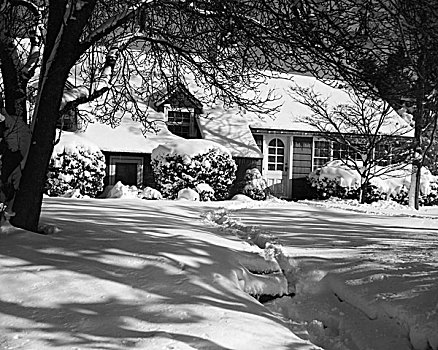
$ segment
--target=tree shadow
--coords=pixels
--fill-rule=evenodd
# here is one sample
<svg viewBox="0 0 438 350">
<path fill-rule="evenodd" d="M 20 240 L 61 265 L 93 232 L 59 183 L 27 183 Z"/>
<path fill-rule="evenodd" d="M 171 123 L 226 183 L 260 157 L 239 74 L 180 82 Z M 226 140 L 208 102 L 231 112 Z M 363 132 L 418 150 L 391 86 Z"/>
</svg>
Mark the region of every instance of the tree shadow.
<svg viewBox="0 0 438 350">
<path fill-rule="evenodd" d="M 61 231 L 48 237 L 25 232 L 2 238 L 0 247 L 1 281 L 7 281 L 0 288 L 0 309 L 5 318 L 23 320 L 12 326 L 0 319 L 4 334 L 23 333 L 38 337 L 44 347 L 73 346 L 103 349 L 142 347 L 146 338 L 165 336 L 198 349 L 228 349 L 212 338 L 190 331 L 190 325 L 214 321 L 208 314 L 195 312 L 185 305 L 198 305 L 210 310 L 217 308 L 234 315 L 249 315 L 285 326 L 282 322 L 249 296 L 235 288 L 230 288 L 220 282 L 238 263 L 239 248 L 228 248 L 222 233 L 213 228 L 208 229 L 200 220 L 200 213 L 207 205 L 181 202 L 170 213 L 165 200 L 153 204 L 139 201 L 102 200 L 96 208 L 96 200 L 46 199 L 43 206 L 42 224 L 58 226 Z M 291 344 L 298 346 L 291 335 Z M 9 336 L 8 342 L 15 341 Z"/>
</svg>

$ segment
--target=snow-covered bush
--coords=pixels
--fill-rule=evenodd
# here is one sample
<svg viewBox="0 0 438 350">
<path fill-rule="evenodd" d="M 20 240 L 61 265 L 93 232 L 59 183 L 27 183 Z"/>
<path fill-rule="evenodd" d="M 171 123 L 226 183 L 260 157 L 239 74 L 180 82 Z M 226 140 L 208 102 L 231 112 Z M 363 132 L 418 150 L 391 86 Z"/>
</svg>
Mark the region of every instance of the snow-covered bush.
<svg viewBox="0 0 438 350">
<path fill-rule="evenodd" d="M 215 191 L 214 190 L 211 186 L 205 183 L 201 183 L 197 185 L 196 186 L 196 191 L 198 192 L 201 201 L 209 201 L 214 200 Z"/>
<path fill-rule="evenodd" d="M 424 206 L 431 206 L 438 205 L 438 183 L 435 182 L 430 184 L 429 190 L 427 194 L 420 193 L 419 200 L 419 205 Z M 399 192 L 390 196 L 391 199 L 400 204 L 405 205 L 409 205 L 409 188 L 403 187 Z"/>
<path fill-rule="evenodd" d="M 256 167 L 251 169 L 247 169 L 245 175 L 243 182 L 242 194 L 243 194 L 255 200 L 265 200 L 267 196 L 267 185 L 260 172 Z"/>
<path fill-rule="evenodd" d="M 100 150 L 94 145 L 74 135 L 63 135 L 60 143 L 56 145 L 49 164 L 45 189 L 45 193 L 51 196 L 60 196 L 76 191 L 76 197 L 79 192 L 83 196 L 95 197 L 98 192 L 102 191 L 106 165 L 104 156 Z"/>
<path fill-rule="evenodd" d="M 326 199 L 332 197 L 337 197 L 343 199 L 359 199 L 360 176 L 357 171 L 350 169 L 344 164 L 337 162 L 331 162 L 309 174 L 308 179 L 312 190 L 310 196 L 314 199 Z M 367 188 L 365 202 L 369 203 L 389 198 L 401 204 L 408 204 L 408 195 L 410 184 L 411 172 L 411 168 L 408 164 L 406 167 L 395 169 L 386 169 L 382 168 L 376 169 L 383 175 L 377 176 L 372 178 Z M 438 204 L 438 177 L 432 175 L 428 169 L 422 169 L 420 205 L 433 205 Z"/>
<path fill-rule="evenodd" d="M 198 185 L 204 184 L 209 185 L 213 192 L 213 196 L 211 196 L 211 191 L 200 191 L 206 193 L 201 196 L 201 200 L 213 199 L 216 200 L 222 200 L 227 198 L 229 193 L 229 189 L 235 179 L 235 172 L 237 167 L 228 150 L 218 144 L 211 141 L 203 140 L 186 140 L 182 139 L 172 143 L 168 143 L 158 146 L 152 153 L 152 166 L 157 187 L 165 198 L 175 199 L 181 189 L 188 188 L 196 189 Z"/>
</svg>

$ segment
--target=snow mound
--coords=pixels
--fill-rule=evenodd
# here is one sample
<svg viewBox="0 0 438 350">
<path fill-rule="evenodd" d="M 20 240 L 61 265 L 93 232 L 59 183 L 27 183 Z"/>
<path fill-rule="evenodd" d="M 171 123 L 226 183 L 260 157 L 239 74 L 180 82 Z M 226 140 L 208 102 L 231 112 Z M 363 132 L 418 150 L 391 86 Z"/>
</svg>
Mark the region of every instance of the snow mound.
<svg viewBox="0 0 438 350">
<path fill-rule="evenodd" d="M 230 199 L 233 201 L 247 202 L 251 202 L 254 201 L 253 199 L 243 194 L 236 194 Z"/>
<path fill-rule="evenodd" d="M 71 198 L 84 199 L 90 198 L 90 197 L 86 195 L 82 195 L 80 191 L 80 189 L 71 189 L 64 193 L 61 197 L 67 198 Z"/>
<path fill-rule="evenodd" d="M 124 185 L 121 181 L 118 181 L 109 191 L 105 198 L 137 198 L 138 196 L 138 191 L 137 187 Z"/>
<path fill-rule="evenodd" d="M 199 201 L 200 201 L 200 198 L 199 193 L 192 189 L 188 188 L 179 190 L 177 199 L 180 200 Z"/>
<path fill-rule="evenodd" d="M 163 197 L 161 193 L 157 190 L 150 187 L 147 187 L 141 191 L 138 195 L 139 198 L 151 200 L 159 200 L 163 199 Z"/>
</svg>

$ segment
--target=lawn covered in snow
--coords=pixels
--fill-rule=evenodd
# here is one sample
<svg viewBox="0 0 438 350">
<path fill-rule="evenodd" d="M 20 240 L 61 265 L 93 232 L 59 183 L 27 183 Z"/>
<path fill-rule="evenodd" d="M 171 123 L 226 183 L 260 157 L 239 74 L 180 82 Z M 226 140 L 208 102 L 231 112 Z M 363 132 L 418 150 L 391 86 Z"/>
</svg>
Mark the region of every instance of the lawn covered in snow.
<svg viewBox="0 0 438 350">
<path fill-rule="evenodd" d="M 151 201 L 136 199 L 87 199 L 45 198 L 41 223 L 57 227 L 50 235 L 42 236 L 15 229 L 0 234 L 0 349 L 318 349 L 316 344 L 325 349 L 438 349 L 438 209 L 434 207 L 417 212 L 388 202 L 366 206 L 338 201 L 291 203 L 281 201 L 263 202 L 229 201 L 225 202 Z M 270 301 L 264 294 L 282 296 Z"/>
</svg>

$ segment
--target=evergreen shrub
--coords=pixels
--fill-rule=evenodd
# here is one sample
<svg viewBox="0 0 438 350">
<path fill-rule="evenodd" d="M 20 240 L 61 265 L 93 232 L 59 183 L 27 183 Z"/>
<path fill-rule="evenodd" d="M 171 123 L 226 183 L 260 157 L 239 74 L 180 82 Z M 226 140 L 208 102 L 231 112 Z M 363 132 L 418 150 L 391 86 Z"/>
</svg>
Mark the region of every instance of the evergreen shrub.
<svg viewBox="0 0 438 350">
<path fill-rule="evenodd" d="M 213 148 L 204 153 L 190 157 L 186 155 L 166 155 L 155 159 L 153 158 L 151 163 L 157 188 L 162 194 L 164 198 L 176 199 L 179 191 L 185 188 L 190 188 L 196 190 L 197 186 L 204 184 L 209 185 L 214 191 L 214 196 L 210 192 L 202 193 L 201 200 L 225 200 L 229 195 L 229 190 L 235 179 L 235 174 L 237 167 L 235 162 L 229 153 L 223 151 L 218 148 Z"/>
<path fill-rule="evenodd" d="M 79 190 L 81 195 L 86 196 L 95 197 L 103 188 L 103 182 L 106 167 L 104 155 L 99 151 L 93 151 L 81 146 L 77 146 L 72 149 L 65 150 L 61 153 L 54 153 L 50 161 L 48 169 L 47 178 L 45 185 L 45 193 L 50 196 L 61 196 L 72 190 Z"/>
</svg>

